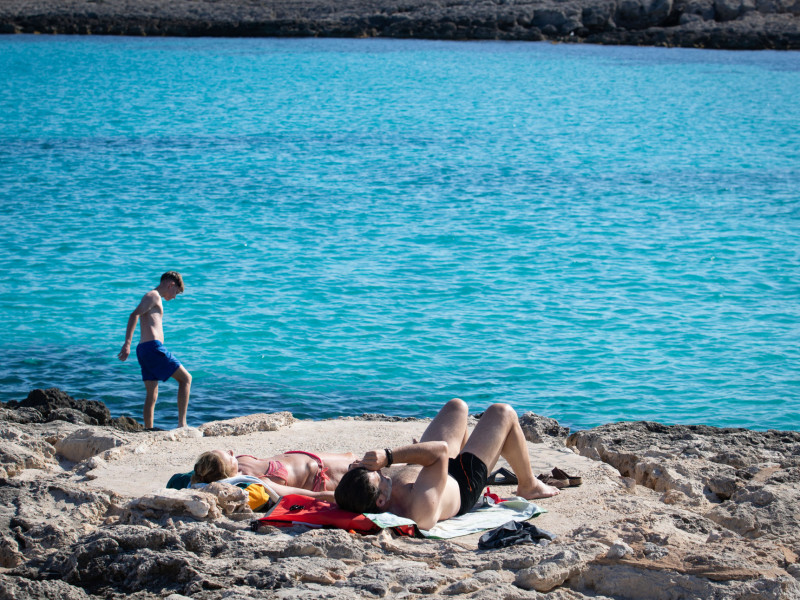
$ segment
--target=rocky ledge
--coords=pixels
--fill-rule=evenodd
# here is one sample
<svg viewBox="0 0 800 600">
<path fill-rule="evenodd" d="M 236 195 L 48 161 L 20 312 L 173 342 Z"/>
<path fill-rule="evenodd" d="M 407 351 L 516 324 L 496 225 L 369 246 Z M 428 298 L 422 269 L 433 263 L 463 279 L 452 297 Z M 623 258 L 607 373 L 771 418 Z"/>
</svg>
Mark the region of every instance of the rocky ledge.
<svg viewBox="0 0 800 600">
<path fill-rule="evenodd" d="M 0 5 L 0 33 L 52 33 L 167 36 L 286 37 L 377 37 L 452 40 L 499 40 L 584 42 L 602 44 L 672 46 L 723 49 L 800 49 L 800 0 L 384 0 L 378 3 L 365 0 L 342 0 L 332 3 L 321 0 L 234 0 L 175 0 L 167 3 L 157 0 L 4 0 Z"/>
<path fill-rule="evenodd" d="M 220 484 L 206 492 L 162 488 L 171 471 L 185 469 L 200 450 L 229 445 L 243 451 L 322 445 L 337 450 L 356 443 L 355 452 L 377 444 L 404 443 L 426 424 L 371 415 L 372 420 L 297 421 L 288 414 L 258 415 L 168 432 L 130 431 L 108 424 L 77 423 L 77 407 L 52 420 L 38 418 L 39 404 L 30 399 L 25 407 L 4 405 L 0 416 L 0 597 L 12 599 L 197 599 L 434 597 L 568 600 L 681 598 L 748 599 L 800 599 L 799 528 L 800 433 L 664 425 L 644 422 L 608 425 L 570 435 L 553 420 L 529 413 L 521 417 L 535 471 L 558 465 L 582 477 L 584 484 L 539 503 L 549 511 L 533 522 L 558 536 L 549 546 L 519 545 L 497 550 L 477 550 L 477 535 L 446 541 L 395 537 L 388 532 L 363 536 L 339 530 L 249 528 L 254 518 L 239 489 Z M 61 392 L 34 392 L 41 399 Z"/>
</svg>

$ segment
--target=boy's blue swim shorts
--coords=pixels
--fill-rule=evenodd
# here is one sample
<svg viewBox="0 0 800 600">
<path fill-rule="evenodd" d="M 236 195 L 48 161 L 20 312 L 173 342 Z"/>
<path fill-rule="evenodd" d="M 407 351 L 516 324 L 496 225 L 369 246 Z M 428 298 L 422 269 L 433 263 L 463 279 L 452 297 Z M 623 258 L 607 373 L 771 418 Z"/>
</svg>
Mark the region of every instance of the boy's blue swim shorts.
<svg viewBox="0 0 800 600">
<path fill-rule="evenodd" d="M 181 365 L 181 364 L 164 346 L 158 339 L 138 344 L 136 350 L 137 358 L 141 367 L 143 381 L 158 380 L 164 381 L 168 380 Z"/>
</svg>

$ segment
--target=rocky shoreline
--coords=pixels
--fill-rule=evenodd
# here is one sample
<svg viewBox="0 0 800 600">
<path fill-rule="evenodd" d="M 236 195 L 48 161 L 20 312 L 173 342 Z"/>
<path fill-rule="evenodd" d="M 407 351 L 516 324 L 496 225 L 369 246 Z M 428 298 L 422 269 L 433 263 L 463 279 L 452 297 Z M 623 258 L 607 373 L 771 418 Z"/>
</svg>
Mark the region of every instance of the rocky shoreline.
<svg viewBox="0 0 800 600">
<path fill-rule="evenodd" d="M 667 46 L 719 49 L 800 49 L 800 0 L 514 0 L 449 0 L 443 3 L 418 0 L 342 0 L 333 4 L 319 0 L 276 0 L 267 3 L 255 0 L 176 0 L 168 3 L 152 0 L 4 0 L 0 5 L 0 33 L 43 33 L 148 36 L 299 37 L 334 37 L 357 38 L 374 37 L 461 40 L 553 41 L 601 44 Z"/>
<path fill-rule="evenodd" d="M 364 536 L 340 530 L 262 528 L 254 532 L 249 525 L 258 515 L 247 507 L 238 488 L 221 485 L 209 492 L 165 489 L 170 473 L 187 469 L 199 451 L 219 447 L 263 453 L 298 448 L 360 451 L 385 444 L 404 443 L 424 429 L 424 421 L 371 416 L 311 422 L 295 420 L 289 413 L 255 415 L 166 432 L 144 432 L 126 419 L 111 419 L 102 403 L 74 400 L 58 390 L 38 390 L 21 402 L 2 405 L 0 414 L 0 598 L 221 600 L 225 598 L 528 598 L 569 599 L 638 598 L 800 599 L 800 432 L 756 431 L 695 426 L 668 426 L 647 422 L 611 424 L 571 434 L 552 420 L 531 413 L 521 416 L 535 473 L 557 466 L 583 477 L 582 487 L 565 489 L 559 496 L 538 502 L 549 511 L 533 522 L 558 536 L 549 546 L 518 545 L 496 550 L 477 550 L 477 534 L 447 541 L 397 537 L 388 532 Z M 512 490 L 496 488 L 502 497 Z"/>
</svg>

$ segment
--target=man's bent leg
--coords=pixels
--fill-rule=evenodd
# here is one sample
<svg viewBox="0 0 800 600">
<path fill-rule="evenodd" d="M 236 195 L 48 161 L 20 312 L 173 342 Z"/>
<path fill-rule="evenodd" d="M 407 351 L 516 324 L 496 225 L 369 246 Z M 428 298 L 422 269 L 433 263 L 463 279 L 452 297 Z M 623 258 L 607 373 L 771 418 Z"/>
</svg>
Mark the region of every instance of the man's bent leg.
<svg viewBox="0 0 800 600">
<path fill-rule="evenodd" d="M 154 409 L 158 395 L 158 380 L 145 380 L 144 382 L 146 389 L 146 397 L 144 405 L 143 413 L 144 427 L 147 429 L 152 429 L 154 420 Z"/>
<path fill-rule="evenodd" d="M 420 442 L 435 441 L 445 441 L 448 445 L 450 458 L 455 458 L 459 453 L 467 440 L 467 428 L 468 406 L 463 400 L 455 398 L 446 403 L 428 426 L 420 439 Z"/>
<path fill-rule="evenodd" d="M 494 404 L 484 413 L 462 451 L 472 453 L 485 463 L 489 472 L 493 470 L 500 455 L 506 460 L 518 479 L 517 494 L 528 499 L 547 497 L 558 494 L 558 489 L 547 485 L 534 477 L 531 468 L 527 445 L 515 411 L 509 404 Z"/>
<path fill-rule="evenodd" d="M 189 400 L 192 378 L 191 374 L 182 365 L 173 373 L 172 377 L 177 380 L 179 384 L 177 405 L 178 403 L 178 413 L 179 427 L 187 427 L 186 418 Z"/>
</svg>

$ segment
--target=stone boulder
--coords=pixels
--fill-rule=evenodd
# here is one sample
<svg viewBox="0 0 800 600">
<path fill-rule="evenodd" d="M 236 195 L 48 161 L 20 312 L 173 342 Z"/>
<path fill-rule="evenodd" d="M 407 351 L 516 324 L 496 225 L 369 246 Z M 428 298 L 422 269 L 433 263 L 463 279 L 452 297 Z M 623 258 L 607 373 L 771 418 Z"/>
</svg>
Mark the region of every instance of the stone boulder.
<svg viewBox="0 0 800 600">
<path fill-rule="evenodd" d="M 10 408 L 1 407 L 0 410 L 0 421 L 4 421 L 22 424 L 41 423 L 45 420 L 41 412 L 33 408 L 28 407 Z"/>
<path fill-rule="evenodd" d="M 85 490 L 75 483 L 63 481 L 45 481 L 44 475 L 36 480 L 24 482 L 10 480 L 0 487 L 0 523 L 3 527 L 4 538 L 0 560 L 4 567 L 14 567 L 28 560 L 36 560 L 59 548 L 72 544 L 83 534 L 93 529 L 107 518 L 123 511 L 116 496 L 111 492 Z"/>
<path fill-rule="evenodd" d="M 616 9 L 616 3 L 610 0 L 605 2 L 595 2 L 582 8 L 582 15 L 581 17 L 583 26 L 590 32 L 604 31 L 616 27 L 613 20 Z"/>
<path fill-rule="evenodd" d="M 60 600 L 92 600 L 92 596 L 88 595 L 83 589 L 58 580 L 49 580 L 39 581 L 18 577 L 10 577 L 0 573 L 0 597 L 6 600 L 29 600 L 33 599 Z"/>
<path fill-rule="evenodd" d="M 0 422 L 0 478 L 4 479 L 15 476 L 26 469 L 46 469 L 57 468 L 58 464 L 55 458 L 56 451 L 53 445 L 16 427 Z"/>
<path fill-rule="evenodd" d="M 349 568 L 343 561 L 335 559 L 329 559 L 316 556 L 281 558 L 245 576 L 243 582 L 251 588 L 260 589 L 282 590 L 287 598 L 309 598 L 313 596 L 304 596 L 300 590 L 307 586 L 330 586 L 346 579 Z M 326 593 L 323 598 L 353 598 L 353 596 Z M 235 597 L 250 597 L 243 594 Z"/>
<path fill-rule="evenodd" d="M 562 426 L 554 419 L 538 415 L 532 412 L 528 412 L 519 417 L 520 425 L 527 441 L 534 443 L 543 443 L 552 446 L 563 446 L 566 439 L 570 432 L 569 428 Z"/>
<path fill-rule="evenodd" d="M 238 436 L 260 431 L 276 431 L 281 428 L 291 425 L 296 420 L 290 412 L 281 412 L 277 413 L 261 413 L 220 421 L 214 421 L 204 424 L 199 428 L 203 435 L 208 437 L 217 436 Z"/>
<path fill-rule="evenodd" d="M 755 4 L 754 0 L 714 0 L 715 17 L 717 21 L 724 22 L 735 20 L 745 13 L 755 10 Z M 761 11 L 764 12 L 772 12 L 770 11 Z"/>
<path fill-rule="evenodd" d="M 545 34 L 554 35 L 568 35 L 578 29 L 582 26 L 581 16 L 581 9 L 575 6 L 566 5 L 562 6 L 558 6 L 537 8 L 534 13 L 531 23 Z"/>
<path fill-rule="evenodd" d="M 46 390 L 38 389 L 31 390 L 25 400 L 19 402 L 11 401 L 7 403 L 7 407 L 36 408 L 46 420 L 53 412 L 74 410 L 81 413 L 85 423 L 93 425 L 111 425 L 111 416 L 107 407 L 101 402 L 93 400 L 76 400 L 63 391 L 57 388 L 50 388 Z"/>
<path fill-rule="evenodd" d="M 680 16 L 679 20 L 681 24 L 687 24 L 696 21 L 704 22 L 705 21 L 714 21 L 716 12 L 714 0 L 687 0 L 689 1 L 678 0 L 675 5 L 675 10 Z"/>
<path fill-rule="evenodd" d="M 136 592 L 144 587 L 173 589 L 176 584 L 186 584 L 194 575 L 191 556 L 182 550 L 180 539 L 174 532 L 157 529 L 123 527 L 112 531 L 100 531 L 87 537 L 79 543 L 55 553 L 46 562 L 44 568 L 67 583 L 92 591 L 110 584 L 125 592 Z"/>
<path fill-rule="evenodd" d="M 800 432 L 771 430 L 762 432 L 752 430 L 680 425 L 668 426 L 650 422 L 626 422 L 606 425 L 590 430 L 573 433 L 567 440 L 567 445 L 576 448 L 580 454 L 608 463 L 617 469 L 622 476 L 632 478 L 639 484 L 664 494 L 664 501 L 673 504 L 682 502 L 681 498 L 693 503 L 706 513 L 707 518 L 747 538 L 766 536 L 781 538 L 800 537 L 800 516 L 796 509 L 800 502 Z"/>
<path fill-rule="evenodd" d="M 44 389 L 33 389 L 23 401 L 10 401 L 4 405 L 0 416 L 0 420 L 10 420 L 21 423 L 36 423 L 59 420 L 77 424 L 83 424 L 97 426 L 113 426 L 128 431 L 139 431 L 143 429 L 137 422 L 129 417 L 112 418 L 110 412 L 104 403 L 95 400 L 75 399 L 65 392 L 57 388 Z"/>
<path fill-rule="evenodd" d="M 561 585 L 570 578 L 574 578 L 586 570 L 589 564 L 597 557 L 608 552 L 607 547 L 599 543 L 593 543 L 589 542 L 581 545 L 576 544 L 566 548 L 559 548 L 547 554 L 543 553 L 540 562 L 532 566 L 518 570 L 516 575 L 515 584 L 524 589 L 533 589 L 540 592 L 547 592 Z"/>
<path fill-rule="evenodd" d="M 112 429 L 88 428 L 82 428 L 56 442 L 55 447 L 58 454 L 70 461 L 77 463 L 102 453 L 113 448 L 122 446 L 132 441 L 128 437 Z"/>
<path fill-rule="evenodd" d="M 620 0 L 617 5 L 617 9 L 614 18 L 616 25 L 627 29 L 639 30 L 664 25 L 671 13 L 673 6 L 673 0 Z"/>
<path fill-rule="evenodd" d="M 135 518 L 138 513 L 142 513 L 146 516 L 156 518 L 172 515 L 176 516 L 189 515 L 196 519 L 206 519 L 211 520 L 220 518 L 224 514 L 243 513 L 248 514 L 252 513 L 247 503 L 248 497 L 246 490 L 230 485 L 216 482 L 205 486 L 202 490 L 188 489 L 175 490 L 167 489 L 131 500 L 126 507 L 128 511 L 128 519 Z"/>
<path fill-rule="evenodd" d="M 318 556 L 328 558 L 359 561 L 363 561 L 370 547 L 364 543 L 361 539 L 342 530 L 312 530 L 297 537 L 285 547 L 283 556 L 290 557 Z"/>
<path fill-rule="evenodd" d="M 435 594 L 441 587 L 453 583 L 454 579 L 448 578 L 448 574 L 434 569 L 427 563 L 415 560 L 396 559 L 367 563 L 355 569 L 345 581 L 339 583 L 341 586 L 354 589 L 363 597 L 377 596 L 384 597 L 390 594 L 406 596 L 413 595 L 426 595 Z"/>
</svg>

